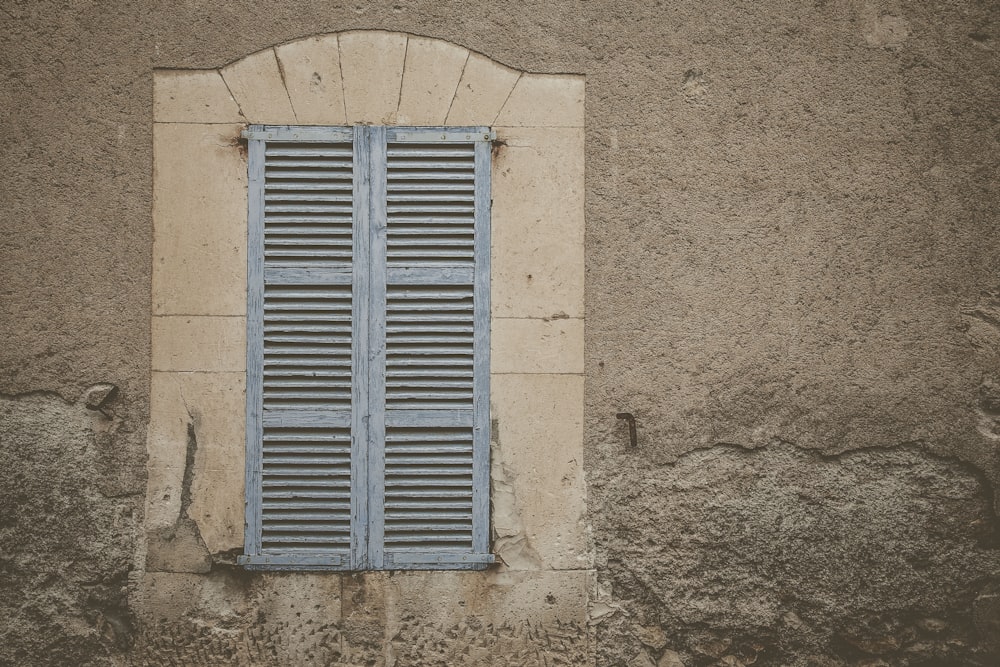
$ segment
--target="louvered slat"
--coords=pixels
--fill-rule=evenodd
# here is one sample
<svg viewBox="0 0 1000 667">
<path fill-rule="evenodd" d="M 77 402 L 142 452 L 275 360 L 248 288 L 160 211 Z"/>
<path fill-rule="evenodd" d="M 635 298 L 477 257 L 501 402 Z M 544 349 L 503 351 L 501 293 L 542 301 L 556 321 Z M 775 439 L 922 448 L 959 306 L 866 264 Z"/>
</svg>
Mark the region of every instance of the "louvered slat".
<svg viewBox="0 0 1000 667">
<path fill-rule="evenodd" d="M 385 409 L 444 409 L 471 410 L 473 406 L 473 359 L 474 355 L 473 318 L 473 291 L 471 285 L 414 286 L 402 287 L 389 285 L 386 297 L 386 334 Z M 437 303 L 449 307 L 437 308 Z"/>
<path fill-rule="evenodd" d="M 336 144 L 288 143 L 269 143 L 265 150 L 264 185 L 264 261 L 270 267 L 311 266 L 349 266 L 352 258 L 353 150 L 351 143 Z"/>
<path fill-rule="evenodd" d="M 318 409 L 350 411 L 351 407 L 352 298 L 350 285 L 266 285 L 264 290 L 263 357 L 263 409 Z"/>
<path fill-rule="evenodd" d="M 316 552 L 347 552 L 350 545 L 351 486 L 350 481 L 351 438 L 349 428 L 265 428 L 264 434 L 262 466 L 262 513 L 261 544 L 263 553 Z"/>
<path fill-rule="evenodd" d="M 425 549 L 430 550 L 453 549 L 472 551 L 472 427 L 459 428 L 386 426 L 385 457 L 384 541 L 387 552 L 400 549 Z"/>
<path fill-rule="evenodd" d="M 387 148 L 386 210 L 387 214 L 387 258 L 389 266 L 473 265 L 474 257 L 475 165 L 475 149 L 473 144 L 390 143 Z"/>
</svg>

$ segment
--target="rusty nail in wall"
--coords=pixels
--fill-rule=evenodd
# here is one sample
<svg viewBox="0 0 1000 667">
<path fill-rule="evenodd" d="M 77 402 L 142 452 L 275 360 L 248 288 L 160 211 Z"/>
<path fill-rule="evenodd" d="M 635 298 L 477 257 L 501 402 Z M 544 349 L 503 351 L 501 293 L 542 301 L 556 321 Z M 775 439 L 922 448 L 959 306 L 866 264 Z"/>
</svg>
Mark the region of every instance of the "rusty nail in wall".
<svg viewBox="0 0 1000 667">
<path fill-rule="evenodd" d="M 616 413 L 616 418 L 620 420 L 624 420 L 627 422 L 629 430 L 630 446 L 633 448 L 637 448 L 637 430 L 635 417 L 631 413 L 625 412 Z"/>
</svg>

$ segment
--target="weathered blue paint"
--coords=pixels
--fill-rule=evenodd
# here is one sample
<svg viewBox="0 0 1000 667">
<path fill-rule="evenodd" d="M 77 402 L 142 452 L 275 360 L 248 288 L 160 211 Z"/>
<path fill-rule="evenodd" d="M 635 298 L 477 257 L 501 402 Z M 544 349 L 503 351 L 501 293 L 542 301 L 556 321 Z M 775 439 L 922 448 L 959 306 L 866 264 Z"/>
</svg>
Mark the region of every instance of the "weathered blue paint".
<svg viewBox="0 0 1000 667">
<path fill-rule="evenodd" d="M 482 569 L 494 560 L 489 547 L 489 291 L 490 131 L 486 128 L 430 128 L 253 126 L 244 133 L 250 140 L 250 237 L 248 319 L 247 553 L 240 562 L 253 569 Z"/>
</svg>

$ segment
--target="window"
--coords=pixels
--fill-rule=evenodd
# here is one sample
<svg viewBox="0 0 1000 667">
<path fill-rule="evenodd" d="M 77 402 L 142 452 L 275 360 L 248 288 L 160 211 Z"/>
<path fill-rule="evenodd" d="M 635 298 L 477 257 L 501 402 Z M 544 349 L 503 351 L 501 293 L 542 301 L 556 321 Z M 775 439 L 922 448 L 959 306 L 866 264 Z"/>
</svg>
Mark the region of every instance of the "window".
<svg viewBox="0 0 1000 667">
<path fill-rule="evenodd" d="M 252 568 L 373 570 L 384 569 L 483 569 L 494 560 L 489 551 L 489 297 L 490 129 L 482 128 L 254 126 L 248 128 L 249 172 L 246 533 L 242 564 Z"/>
</svg>

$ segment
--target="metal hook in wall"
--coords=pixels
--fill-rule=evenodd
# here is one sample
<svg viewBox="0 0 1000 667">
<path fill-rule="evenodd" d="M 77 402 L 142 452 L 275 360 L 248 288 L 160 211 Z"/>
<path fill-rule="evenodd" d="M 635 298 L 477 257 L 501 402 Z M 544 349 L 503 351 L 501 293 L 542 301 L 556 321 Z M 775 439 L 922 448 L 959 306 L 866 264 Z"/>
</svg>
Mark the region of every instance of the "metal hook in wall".
<svg viewBox="0 0 1000 667">
<path fill-rule="evenodd" d="M 633 449 L 637 447 L 637 430 L 635 417 L 630 413 L 624 412 L 616 413 L 616 418 L 620 420 L 624 420 L 628 423 L 630 441 L 630 445 Z"/>
</svg>

